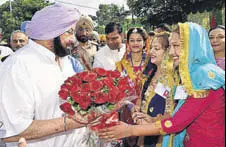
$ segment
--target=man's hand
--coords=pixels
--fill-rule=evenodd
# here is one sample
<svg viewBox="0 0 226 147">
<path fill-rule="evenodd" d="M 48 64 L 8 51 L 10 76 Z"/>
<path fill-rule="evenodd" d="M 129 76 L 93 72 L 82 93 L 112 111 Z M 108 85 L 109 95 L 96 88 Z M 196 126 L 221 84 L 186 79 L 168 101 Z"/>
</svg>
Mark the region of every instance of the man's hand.
<svg viewBox="0 0 226 147">
<path fill-rule="evenodd" d="M 18 145 L 18 147 L 27 147 L 27 144 L 25 139 L 24 138 L 20 138 Z"/>
</svg>

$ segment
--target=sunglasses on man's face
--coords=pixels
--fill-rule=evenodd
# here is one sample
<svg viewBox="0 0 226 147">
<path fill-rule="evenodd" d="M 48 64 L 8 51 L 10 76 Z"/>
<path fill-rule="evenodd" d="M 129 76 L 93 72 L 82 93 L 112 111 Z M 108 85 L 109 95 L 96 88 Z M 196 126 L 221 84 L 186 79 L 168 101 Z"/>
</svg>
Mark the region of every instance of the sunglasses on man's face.
<svg viewBox="0 0 226 147">
<path fill-rule="evenodd" d="M 26 41 L 22 39 L 17 39 L 19 40 L 13 40 L 13 43 L 19 43 L 17 42 L 21 43 L 24 43 Z"/>
</svg>

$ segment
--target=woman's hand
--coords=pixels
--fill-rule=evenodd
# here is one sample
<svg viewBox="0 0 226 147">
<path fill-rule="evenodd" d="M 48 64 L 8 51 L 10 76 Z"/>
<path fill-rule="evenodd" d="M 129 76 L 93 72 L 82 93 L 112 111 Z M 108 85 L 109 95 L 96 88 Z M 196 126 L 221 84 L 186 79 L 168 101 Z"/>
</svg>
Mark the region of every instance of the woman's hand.
<svg viewBox="0 0 226 147">
<path fill-rule="evenodd" d="M 137 113 L 134 113 L 132 117 L 135 123 L 139 125 L 153 123 L 154 121 L 154 119 L 148 115 L 140 112 L 135 112 Z"/>
<path fill-rule="evenodd" d="M 156 122 L 156 121 L 165 119 L 170 117 L 170 114 L 161 115 L 160 113 L 157 117 L 152 117 L 147 114 L 141 113 L 142 112 L 137 112 L 135 113 L 134 113 L 132 117 L 135 123 L 139 125 L 146 124 L 148 124 Z"/>
<path fill-rule="evenodd" d="M 114 126 L 115 127 L 108 128 L 101 130 L 100 130 L 98 134 L 100 138 L 106 141 L 110 141 L 109 142 L 119 139 L 128 137 L 132 136 L 132 126 L 127 124 L 123 122 L 119 122 L 118 125 Z"/>
</svg>

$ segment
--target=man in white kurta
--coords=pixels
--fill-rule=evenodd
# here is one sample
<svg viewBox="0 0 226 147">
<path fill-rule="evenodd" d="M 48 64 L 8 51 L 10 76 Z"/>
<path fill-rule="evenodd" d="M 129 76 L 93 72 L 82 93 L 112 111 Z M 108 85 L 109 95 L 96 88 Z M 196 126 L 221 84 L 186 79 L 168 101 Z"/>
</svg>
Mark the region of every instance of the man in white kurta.
<svg viewBox="0 0 226 147">
<path fill-rule="evenodd" d="M 107 70 L 115 70 L 116 68 L 116 63 L 120 61 L 121 61 L 122 58 L 125 53 L 125 45 L 121 45 L 123 46 L 118 50 L 114 50 L 110 49 L 108 45 L 106 45 L 106 46 L 100 49 L 97 53 L 94 60 L 94 64 L 93 67 L 95 68 L 99 67 L 97 68 L 103 68 Z"/>
<path fill-rule="evenodd" d="M 60 104 L 60 99 L 58 95 L 60 88 L 65 79 L 74 74 L 73 68 L 70 66 L 65 66 L 60 69 L 60 68 L 55 60 L 55 56 L 52 52 L 45 48 L 30 40 L 29 45 L 20 50 L 14 56 L 9 58 L 0 70 L 0 84 L 1 82 L 0 89 L 0 105 L 1 109 L 0 114 L 0 119 L 4 124 L 2 128 L 0 128 L 0 138 L 3 138 L 13 136 L 19 134 L 27 128 L 31 124 L 33 120 L 43 120 L 57 118 L 64 116 L 62 112 L 59 108 Z M 35 140 L 29 143 L 29 147 L 42 147 L 46 146 L 53 147 L 82 147 L 82 141 L 86 142 L 85 141 L 85 128 L 77 129 L 66 133 L 58 134 L 54 136 L 49 137 L 45 139 Z M 64 57 L 61 61 L 63 60 L 64 64 L 62 65 L 71 65 L 68 57 Z M 9 143 L 7 147 L 14 146 L 18 145 L 14 143 Z"/>
<path fill-rule="evenodd" d="M 116 68 L 116 63 L 120 61 L 125 53 L 126 49 L 124 44 L 122 44 L 123 36 L 122 27 L 120 24 L 112 23 L 107 24 L 105 30 L 107 41 L 107 45 L 99 50 L 96 55 L 95 55 L 93 68 L 103 68 L 107 70 L 115 70 Z"/>
<path fill-rule="evenodd" d="M 1 65 L 0 72 L 0 120 L 3 124 L 0 128 L 0 138 L 3 138 L 6 143 L 7 147 L 17 147 L 20 136 L 26 138 L 28 142 L 28 147 L 87 147 L 87 130 L 83 126 L 72 119 L 68 118 L 64 119 L 63 114 L 59 107 L 61 103 L 58 93 L 63 82 L 70 76 L 74 75 L 75 73 L 72 67 L 71 60 L 65 55 L 57 53 L 52 47 L 53 40 L 51 39 L 60 36 L 61 41 L 66 44 L 67 39 L 74 38 L 74 32 L 75 24 L 80 15 L 75 9 L 67 9 L 63 6 L 59 5 L 53 5 L 45 8 L 36 14 L 28 26 L 28 35 L 35 41 L 29 40 L 29 43 L 12 56 L 7 59 L 4 64 Z M 38 18 L 37 21 L 55 19 L 59 17 L 67 18 L 67 19 L 56 22 L 49 23 L 50 28 L 44 28 L 33 19 Z M 45 17 L 50 17 L 45 13 L 52 14 L 58 17 L 42 18 Z M 34 31 L 34 28 L 41 31 Z M 61 15 L 57 15 L 59 10 Z"/>
</svg>

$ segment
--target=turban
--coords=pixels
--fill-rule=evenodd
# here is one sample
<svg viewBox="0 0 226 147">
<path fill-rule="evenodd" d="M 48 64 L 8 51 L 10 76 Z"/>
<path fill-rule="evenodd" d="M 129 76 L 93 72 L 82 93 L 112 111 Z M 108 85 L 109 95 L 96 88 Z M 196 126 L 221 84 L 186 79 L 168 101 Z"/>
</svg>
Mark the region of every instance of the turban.
<svg viewBox="0 0 226 147">
<path fill-rule="evenodd" d="M 56 4 L 45 7 L 41 10 L 36 12 L 32 18 L 32 20 L 26 24 L 26 32 L 29 37 L 33 39 L 42 40 L 48 40 L 53 39 L 59 36 L 67 31 L 73 26 L 75 26 L 76 23 L 79 19 L 81 15 L 79 11 L 77 9 L 73 8 L 69 8 L 60 4 Z"/>
<path fill-rule="evenodd" d="M 76 28 L 77 31 L 78 29 L 78 28 L 83 26 L 87 27 L 91 30 L 95 29 L 94 28 L 94 24 L 92 20 L 89 16 L 81 16 L 81 17 L 77 23 Z"/>
<path fill-rule="evenodd" d="M 24 32 L 25 34 L 26 30 L 26 26 L 29 21 L 26 21 L 22 22 L 22 23 L 20 27 L 20 30 Z"/>
</svg>

